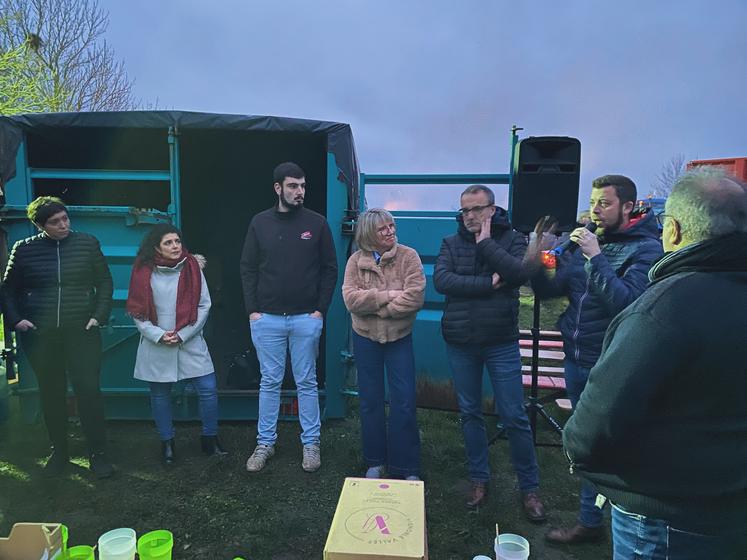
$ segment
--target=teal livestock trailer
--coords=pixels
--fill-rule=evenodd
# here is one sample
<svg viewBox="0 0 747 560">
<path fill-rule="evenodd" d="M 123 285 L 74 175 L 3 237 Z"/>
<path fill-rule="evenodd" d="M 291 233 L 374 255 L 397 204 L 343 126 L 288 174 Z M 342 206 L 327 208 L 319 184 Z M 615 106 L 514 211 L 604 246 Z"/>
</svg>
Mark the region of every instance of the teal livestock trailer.
<svg viewBox="0 0 747 560">
<path fill-rule="evenodd" d="M 131 269 L 138 246 L 146 231 L 156 223 L 171 222 L 182 228 L 187 248 L 207 257 L 206 275 L 214 305 L 205 332 L 218 375 L 221 419 L 252 419 L 257 417 L 258 365 L 250 347 L 248 324 L 244 312 L 238 265 L 246 230 L 252 215 L 273 205 L 272 170 L 280 161 L 296 161 L 307 171 L 306 206 L 326 216 L 333 232 L 339 267 L 338 287 L 327 317 L 318 366 L 321 404 L 326 419 L 345 416 L 343 388 L 349 322 L 339 290 L 351 241 L 352 221 L 358 200 L 358 168 L 349 124 L 284 118 L 209 114 L 172 111 L 146 112 L 39 114 L 0 118 L 0 183 L 4 198 L 0 214 L 5 248 L 36 232 L 25 216 L 26 205 L 38 195 L 59 195 L 69 206 L 73 228 L 93 234 L 99 239 L 114 279 L 114 308 L 108 325 L 102 329 L 104 354 L 101 383 L 109 419 L 150 418 L 147 384 L 132 379 L 139 334 L 124 309 Z M 16 388 L 25 420 L 32 421 L 39 412 L 37 383 L 21 349 L 15 352 L 10 325 L 5 325 L 7 371 L 20 373 Z M 175 416 L 180 419 L 197 418 L 196 400 L 177 387 Z M 296 411 L 293 384 L 284 382 L 282 416 L 291 417 Z"/>
<path fill-rule="evenodd" d="M 457 204 L 460 191 L 470 183 L 493 185 L 511 212 L 513 174 L 433 175 L 373 175 L 359 173 L 351 130 L 347 124 L 283 118 L 158 111 L 152 112 L 94 113 L 25 115 L 0 118 L 0 178 L 3 191 L 0 210 L 2 250 L 35 232 L 25 215 L 26 205 L 38 195 L 59 195 L 69 206 L 74 228 L 98 236 L 114 278 L 114 307 L 109 324 L 102 329 L 104 352 L 102 383 L 108 419 L 150 419 L 147 385 L 132 378 L 138 334 L 124 310 L 130 273 L 139 241 L 153 224 L 171 221 L 182 228 L 188 249 L 206 256 L 208 263 L 205 273 L 214 303 L 205 333 L 218 376 L 221 419 L 256 419 L 259 375 L 244 311 L 238 264 L 245 233 L 252 216 L 275 203 L 271 174 L 277 162 L 296 160 L 307 172 L 306 206 L 326 216 L 333 232 L 339 267 L 338 285 L 328 313 L 318 366 L 321 405 L 326 419 L 345 415 L 345 395 L 356 395 L 354 357 L 350 349 L 349 321 L 340 292 L 345 263 L 351 251 L 356 214 L 368 206 L 366 196 L 379 187 L 420 188 L 420 197 L 451 185 L 449 200 Z M 425 307 L 418 313 L 414 331 L 419 406 L 455 409 L 456 403 L 440 328 L 444 299 L 433 287 L 433 269 L 442 238 L 456 232 L 455 210 L 425 211 L 394 210 L 399 240 L 420 252 L 427 280 Z M 15 392 L 20 397 L 22 414 L 31 422 L 39 415 L 37 383 L 21 349 L 15 348 L 10 325 L 5 325 L 5 356 L 9 373 L 20 372 Z M 196 399 L 177 385 L 175 415 L 176 419 L 197 419 Z M 284 383 L 281 417 L 292 418 L 297 412 L 291 374 Z M 519 138 L 513 129 L 510 147 L 512 165 Z"/>
</svg>

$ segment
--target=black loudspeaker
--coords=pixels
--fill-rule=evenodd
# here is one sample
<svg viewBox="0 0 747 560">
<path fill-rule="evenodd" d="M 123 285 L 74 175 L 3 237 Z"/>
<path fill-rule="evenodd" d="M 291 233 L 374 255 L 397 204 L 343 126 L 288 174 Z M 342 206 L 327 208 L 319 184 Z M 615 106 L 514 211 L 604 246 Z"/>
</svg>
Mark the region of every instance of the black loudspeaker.
<svg viewBox="0 0 747 560">
<path fill-rule="evenodd" d="M 551 137 L 528 137 L 518 143 L 514 161 L 511 218 L 514 229 L 526 233 L 534 230 L 535 225 L 539 218 L 546 215 L 553 215 L 558 221 L 558 232 L 572 231 L 576 226 L 579 186 L 580 160 L 580 140 L 569 137 Z"/>
</svg>

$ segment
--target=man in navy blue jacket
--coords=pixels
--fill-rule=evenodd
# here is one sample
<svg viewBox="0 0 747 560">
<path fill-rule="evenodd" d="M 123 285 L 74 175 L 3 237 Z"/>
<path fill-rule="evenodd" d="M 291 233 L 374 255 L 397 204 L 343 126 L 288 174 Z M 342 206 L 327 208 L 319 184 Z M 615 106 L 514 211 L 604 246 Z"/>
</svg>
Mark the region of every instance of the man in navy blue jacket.
<svg viewBox="0 0 747 560">
<path fill-rule="evenodd" d="M 558 322 L 563 337 L 565 357 L 564 369 L 567 392 L 574 409 L 585 386 L 590 370 L 595 364 L 601 352 L 605 331 L 614 317 L 640 296 L 648 283 L 648 272 L 652 265 L 663 253 L 655 217 L 651 212 L 632 216 L 637 194 L 636 186 L 629 178 L 619 175 L 607 175 L 593 180 L 590 204 L 591 217 L 597 228 L 594 234 L 586 228 L 578 228 L 571 233 L 570 239 L 577 244 L 578 250 L 568 250 L 559 257 L 555 276 L 551 278 L 541 270 L 532 277 L 532 285 L 536 295 L 541 298 L 567 296 L 570 303 Z M 582 484 L 580 499 L 580 511 L 577 524 L 570 528 L 551 528 L 546 536 L 549 541 L 569 544 L 598 540 L 604 536 L 602 509 L 596 505 L 597 490 L 589 484 Z M 526 261 L 537 263 L 539 256 L 538 246 L 532 243 L 527 253 Z"/>
</svg>

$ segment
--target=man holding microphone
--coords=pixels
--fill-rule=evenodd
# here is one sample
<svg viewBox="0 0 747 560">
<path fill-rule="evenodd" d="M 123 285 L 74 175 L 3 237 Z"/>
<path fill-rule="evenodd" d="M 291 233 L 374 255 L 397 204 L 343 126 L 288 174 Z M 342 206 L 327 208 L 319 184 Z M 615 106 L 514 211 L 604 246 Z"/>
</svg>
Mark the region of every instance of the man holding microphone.
<svg viewBox="0 0 747 560">
<path fill-rule="evenodd" d="M 616 315 L 640 296 L 648 283 L 648 272 L 652 265 L 663 253 L 655 218 L 652 212 L 632 216 L 638 190 L 633 181 L 623 175 L 606 175 L 593 180 L 590 203 L 591 221 L 596 226 L 576 228 L 570 235 L 571 245 L 558 256 L 556 274 L 551 279 L 540 266 L 540 252 L 544 222 L 538 224 L 537 239 L 531 242 L 524 261 L 537 271 L 532 276 L 532 286 L 537 297 L 544 298 L 566 296 L 570 304 L 558 320 L 565 351 L 564 372 L 568 396 L 574 409 L 585 386 L 590 370 L 599 358 L 606 329 Z M 571 528 L 551 528 L 545 536 L 549 542 L 568 544 L 597 541 L 604 536 L 602 507 L 596 503 L 597 491 L 592 485 L 583 482 L 580 494 L 580 510 L 577 523 Z"/>
</svg>

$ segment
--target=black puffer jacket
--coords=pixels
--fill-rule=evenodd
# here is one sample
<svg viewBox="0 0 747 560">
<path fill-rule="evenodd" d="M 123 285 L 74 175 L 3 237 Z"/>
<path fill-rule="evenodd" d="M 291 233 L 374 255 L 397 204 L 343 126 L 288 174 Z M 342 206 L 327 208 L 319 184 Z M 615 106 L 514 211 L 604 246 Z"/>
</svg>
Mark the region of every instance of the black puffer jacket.
<svg viewBox="0 0 747 560">
<path fill-rule="evenodd" d="M 633 220 L 626 229 L 600 237 L 601 253 L 589 260 L 584 257 L 582 251 L 566 252 L 559 259 L 556 275 L 551 280 L 541 272 L 532 278 L 532 287 L 539 297 L 543 298 L 567 295 L 569 302 L 567 309 L 560 317 L 558 325 L 563 337 L 566 357 L 584 368 L 593 368 L 600 354 L 605 333 L 612 319 L 627 306 L 637 299 L 648 284 L 648 272 L 652 264 L 662 256 L 663 252 L 654 215 L 650 211 Z"/>
<path fill-rule="evenodd" d="M 54 327 L 84 327 L 90 318 L 95 318 L 101 324 L 107 323 L 111 309 L 113 288 L 111 275 L 97 239 L 86 233 L 72 232 L 64 239 L 57 242 L 43 233 L 18 241 L 13 247 L 5 273 L 1 295 L 3 312 L 9 324 L 14 326 L 23 319 L 29 320 L 39 329 Z"/>
<path fill-rule="evenodd" d="M 496 344 L 510 342 L 518 339 L 518 287 L 527 280 L 522 268 L 522 260 L 527 244 L 524 236 L 512 230 L 503 209 L 498 207 L 491 224 L 491 238 L 475 244 L 475 235 L 466 229 L 460 216 L 457 234 L 444 239 L 435 265 L 434 282 L 437 291 L 446 295 L 446 305 L 442 319 L 442 332 L 447 344 Z M 498 273 L 505 284 L 498 289 L 492 287 L 492 273 Z"/>
</svg>

